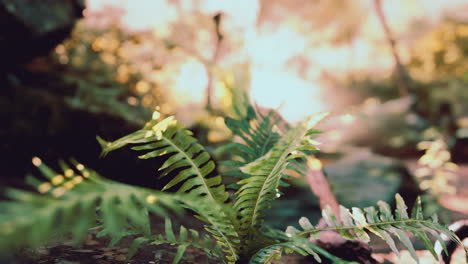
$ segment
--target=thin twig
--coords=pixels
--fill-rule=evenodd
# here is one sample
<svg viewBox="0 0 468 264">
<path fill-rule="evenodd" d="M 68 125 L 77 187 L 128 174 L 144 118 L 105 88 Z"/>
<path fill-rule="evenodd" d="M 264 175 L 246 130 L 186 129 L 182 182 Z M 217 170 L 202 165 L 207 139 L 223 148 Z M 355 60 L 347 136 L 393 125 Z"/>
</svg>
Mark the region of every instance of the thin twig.
<svg viewBox="0 0 468 264">
<path fill-rule="evenodd" d="M 391 51 L 394 58 L 399 88 L 400 96 L 409 96 L 409 76 L 405 68 L 401 62 L 397 49 L 396 41 L 394 38 L 389 26 L 384 12 L 381 4 L 381 0 L 374 0 L 374 4 L 375 10 L 384 32 L 387 41 Z"/>
<path fill-rule="evenodd" d="M 215 26 L 216 40 L 214 53 L 209 65 L 206 68 L 208 77 L 208 81 L 206 89 L 206 106 L 205 106 L 207 111 L 212 111 L 213 109 L 212 103 L 213 89 L 213 83 L 214 79 L 212 66 L 217 64 L 218 61 L 220 56 L 221 46 L 223 40 L 223 36 L 220 30 L 221 19 L 222 17 L 222 13 L 217 13 L 213 18 Z"/>
</svg>

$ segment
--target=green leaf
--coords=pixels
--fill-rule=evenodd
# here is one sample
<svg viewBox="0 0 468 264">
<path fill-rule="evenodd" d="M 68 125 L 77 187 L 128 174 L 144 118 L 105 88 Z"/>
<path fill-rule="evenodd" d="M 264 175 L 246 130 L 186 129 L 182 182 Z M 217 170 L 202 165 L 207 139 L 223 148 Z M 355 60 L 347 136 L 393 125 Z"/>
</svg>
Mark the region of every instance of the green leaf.
<svg viewBox="0 0 468 264">
<path fill-rule="evenodd" d="M 391 235 L 391 234 L 401 241 L 408 250 L 413 258 L 418 261 L 416 252 L 407 232 L 412 233 L 423 242 L 426 248 L 437 259 L 433 244 L 427 235 L 430 234 L 440 242 L 445 251 L 447 251 L 445 243 L 438 233 L 441 232 L 460 245 L 463 245 L 460 239 L 452 232 L 435 221 L 428 219 L 423 219 L 420 199 L 413 209 L 412 218 L 409 218 L 406 212 L 407 208 L 403 199 L 397 194 L 396 199 L 397 207 L 393 215 L 388 204 L 381 201 L 378 202 L 378 210 L 374 207 L 368 207 L 363 210 L 356 208 L 352 208 L 351 220 L 349 210 L 341 206 L 340 213 L 342 222 L 339 226 L 332 218 L 333 214 L 330 209 L 323 211 L 323 217 L 327 225 L 327 228 L 317 229 L 303 228 L 305 231 L 295 230 L 289 233 L 292 240 L 298 237 L 308 238 L 311 234 L 317 236 L 324 231 L 334 230 L 346 239 L 353 239 L 353 233 L 362 241 L 370 241 L 367 232 L 374 233 L 386 242 L 394 253 L 399 256 L 399 252 Z"/>
<path fill-rule="evenodd" d="M 12 226 L 7 233 L 0 234 L 0 251 L 5 252 L 17 246 L 35 246 L 45 242 L 53 235 L 61 236 L 71 233 L 76 241 L 81 241 L 89 229 L 95 226 L 98 219 L 102 224 L 99 236 L 110 236 L 111 245 L 117 243 L 121 238 L 132 234 L 149 235 L 149 227 L 148 216 L 149 212 L 165 217 L 170 215 L 170 211 L 180 214 L 183 210 L 179 203 L 189 196 L 169 194 L 143 188 L 126 185 L 102 178 L 95 172 L 86 168 L 82 165 L 76 167 L 80 174 L 67 172 L 71 168 L 62 162 L 63 176 L 50 177 L 52 182 L 44 182 L 37 185 L 38 190 L 45 193 L 41 195 L 30 192 L 11 189 L 5 192 L 11 199 L 0 204 L 0 221 Z M 48 174 L 51 170 L 45 164 L 41 164 L 42 170 Z M 53 177 L 60 177 L 58 181 Z M 41 187 L 46 185 L 48 189 Z M 0 232 L 4 232 L 1 227 Z"/>
<path fill-rule="evenodd" d="M 241 143 L 230 143 L 218 149 L 217 152 L 227 152 L 241 161 L 242 165 L 235 165 L 235 169 L 238 169 L 258 159 L 268 153 L 278 141 L 280 137 L 279 133 L 275 131 L 274 126 L 278 121 L 276 113 L 271 109 L 265 117 L 259 113 L 251 106 L 247 102 L 249 111 L 247 112 L 247 116 L 244 116 L 239 119 L 225 118 L 225 125 L 232 131 L 234 135 L 241 138 L 243 142 Z"/>
<path fill-rule="evenodd" d="M 305 239 L 296 238 L 296 239 L 279 243 L 269 245 L 269 246 L 259 249 L 250 259 L 249 264 L 259 264 L 270 263 L 274 259 L 279 259 L 279 258 L 284 250 L 287 253 L 296 252 L 304 256 L 309 255 L 313 256 L 317 262 L 321 262 L 319 255 L 315 252 L 318 247 L 314 245 Z"/>
<path fill-rule="evenodd" d="M 176 256 L 174 258 L 172 264 L 178 264 L 182 258 L 185 252 L 187 246 L 185 245 L 179 245 L 177 248 Z"/>
<path fill-rule="evenodd" d="M 341 205 L 339 206 L 340 218 L 341 222 L 343 226 L 353 226 L 354 224 L 350 213 L 348 209 Z"/>
<path fill-rule="evenodd" d="M 357 208 L 352 208 L 353 213 L 352 214 L 352 218 L 354 219 L 357 226 L 356 227 L 353 231 L 356 235 L 358 239 L 359 240 L 364 242 L 367 243 L 370 241 L 370 237 L 368 235 L 363 229 L 367 227 L 367 224 L 366 219 L 361 209 Z"/>
<path fill-rule="evenodd" d="M 127 258 L 129 259 L 133 257 L 136 253 L 139 248 L 140 248 L 142 244 L 149 241 L 149 239 L 144 237 L 139 237 L 135 239 L 132 242 L 131 246 L 130 246 L 127 254 Z"/>
<path fill-rule="evenodd" d="M 396 235 L 399 239 L 404 245 L 408 250 L 413 259 L 416 260 L 417 263 L 419 263 L 419 259 L 414 248 L 412 243 L 407 234 L 403 231 L 399 229 L 393 228 L 395 227 L 391 227 L 390 226 L 389 231 Z"/>
<path fill-rule="evenodd" d="M 421 207 L 422 201 L 421 203 L 421 198 L 422 197 L 418 196 L 414 206 L 412 210 L 412 215 L 410 216 L 414 219 L 419 219 L 417 220 L 423 219 L 422 206 Z"/>
<path fill-rule="evenodd" d="M 339 209 L 340 211 L 340 215 L 341 225 L 349 227 L 354 226 L 353 219 L 352 221 L 351 215 L 348 209 L 340 205 Z M 350 231 L 354 231 L 356 230 L 346 229 L 338 229 L 337 231 L 342 237 L 346 239 L 353 240 L 355 239 L 355 234 L 357 235 L 355 231 L 354 234 Z"/>
<path fill-rule="evenodd" d="M 380 215 L 381 220 L 384 221 L 389 221 L 394 220 L 394 216 L 392 214 L 389 204 L 383 201 L 378 201 L 377 203 L 379 207 Z"/>
<path fill-rule="evenodd" d="M 395 211 L 396 219 L 399 220 L 408 219 L 409 217 L 407 211 L 408 208 L 407 207 L 402 197 L 397 193 L 395 196 L 396 202 L 396 206 L 397 206 Z"/>
<path fill-rule="evenodd" d="M 375 234 L 385 241 L 389 246 L 392 251 L 399 257 L 400 255 L 399 250 L 398 250 L 392 237 L 387 233 L 388 232 L 377 227 L 373 227 L 368 229 L 369 230 L 373 233 Z"/>
<path fill-rule="evenodd" d="M 375 210 L 375 207 L 371 206 L 372 207 L 368 207 L 364 208 L 364 210 L 366 214 L 366 219 L 368 223 L 375 223 L 380 221 L 378 215 L 378 211 Z"/>
<path fill-rule="evenodd" d="M 172 228 L 172 223 L 169 218 L 165 218 L 165 234 L 169 242 L 175 242 L 176 240 L 176 238 Z"/>
<path fill-rule="evenodd" d="M 284 171 L 290 163 L 288 159 L 291 153 L 297 152 L 297 149 L 301 147 L 301 143 L 304 139 L 308 129 L 303 123 L 296 128 L 291 130 L 285 137 L 281 138 L 275 146 L 265 155 L 243 167 L 242 171 L 251 176 L 238 182 L 241 186 L 236 193 L 237 200 L 234 205 L 240 217 L 239 224 L 239 232 L 242 240 L 250 240 L 248 237 L 256 233 L 263 223 L 265 212 L 270 207 L 271 201 L 277 198 L 278 190 L 281 179 L 284 175 Z"/>
<path fill-rule="evenodd" d="M 300 231 L 294 227 L 292 226 L 288 226 L 285 232 L 287 236 L 292 237 L 299 233 L 300 233 Z"/>
<path fill-rule="evenodd" d="M 154 119 L 147 123 L 143 129 L 115 141 L 106 144 L 103 153 L 128 145 L 139 144 L 132 149 L 147 152 L 139 157 L 143 159 L 156 158 L 167 158 L 159 169 L 160 177 L 169 178 L 169 182 L 164 186 L 163 190 L 177 187 L 176 193 L 189 195 L 199 203 L 206 203 L 206 208 L 192 202 L 185 203 L 186 207 L 197 212 L 200 219 L 209 225 L 205 227 L 229 252 L 229 256 L 236 259 L 238 244 L 237 224 L 235 216 L 229 213 L 233 208 L 224 204 L 229 196 L 222 182 L 221 176 L 216 174 L 215 165 L 208 153 L 192 136 L 191 132 L 187 130 L 171 117 L 159 121 Z M 235 121 L 227 121 L 237 125 Z M 238 129 L 247 129 L 242 126 Z"/>
<path fill-rule="evenodd" d="M 429 251 L 436 260 L 439 260 L 437 253 L 435 251 L 433 243 L 429 238 L 424 232 L 417 229 L 418 228 L 413 228 L 412 227 L 411 232 L 423 242 L 427 250 L 429 250 Z"/>
<path fill-rule="evenodd" d="M 339 226 L 335 215 L 334 214 L 330 206 L 328 205 L 326 205 L 324 209 L 322 211 L 322 216 L 324 220 L 327 225 L 328 226 L 332 227 Z"/>
<path fill-rule="evenodd" d="M 314 226 L 310 223 L 309 219 L 305 217 L 301 217 L 299 220 L 299 225 L 305 230 L 309 230 L 314 229 Z"/>
<path fill-rule="evenodd" d="M 146 125 L 144 129 L 135 132 L 129 135 L 112 142 L 103 143 L 103 153 L 107 153 L 116 149 L 129 145 L 140 144 L 132 149 L 143 151 L 147 151 L 146 154 L 140 155 L 141 159 L 159 158 L 165 155 L 172 154 L 159 169 L 162 177 L 168 177 L 171 173 L 175 174 L 169 182 L 162 190 L 166 190 L 179 184 L 182 186 L 176 191 L 184 194 L 187 190 L 191 194 L 201 196 L 207 196 L 208 198 L 220 203 L 224 203 L 228 197 L 227 193 L 219 175 L 211 175 L 214 171 L 215 167 L 210 156 L 198 142 L 191 135 L 186 129 L 171 117 L 159 121 L 154 119 Z M 174 173 L 179 169 L 187 167 L 189 168 Z"/>
<path fill-rule="evenodd" d="M 366 218 L 363 212 L 360 208 L 353 207 L 352 210 L 352 217 L 357 225 L 360 226 L 367 226 L 368 222 L 367 224 Z"/>
</svg>

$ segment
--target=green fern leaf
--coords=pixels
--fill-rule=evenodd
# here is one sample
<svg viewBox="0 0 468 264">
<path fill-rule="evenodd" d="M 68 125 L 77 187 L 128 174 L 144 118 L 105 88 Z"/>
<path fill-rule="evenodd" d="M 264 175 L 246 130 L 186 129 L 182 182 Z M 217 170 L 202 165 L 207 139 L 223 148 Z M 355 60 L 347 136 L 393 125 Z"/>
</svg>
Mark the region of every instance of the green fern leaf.
<svg viewBox="0 0 468 264">
<path fill-rule="evenodd" d="M 214 172 L 215 166 L 209 155 L 199 143 L 192 137 L 192 133 L 186 129 L 171 117 L 162 120 L 154 119 L 147 123 L 144 128 L 129 135 L 112 142 L 104 142 L 101 138 L 101 144 L 103 148 L 102 154 L 105 154 L 128 145 L 140 144 L 132 148 L 136 150 L 148 152 L 138 157 L 142 159 L 157 158 L 167 155 L 171 155 L 159 169 L 161 177 L 173 176 L 163 190 L 166 190 L 177 185 L 182 186 L 177 190 L 180 194 L 187 192 L 193 195 L 206 196 L 210 199 L 222 203 L 226 201 L 228 197 L 227 193 L 219 175 L 210 176 Z"/>
<path fill-rule="evenodd" d="M 177 245 L 177 252 L 174 258 L 173 263 L 179 263 L 183 256 L 187 247 L 191 246 L 197 248 L 201 249 L 206 252 L 208 256 L 212 257 L 216 257 L 222 259 L 223 257 L 220 245 L 215 242 L 211 237 L 207 236 L 200 240 L 200 235 L 197 231 L 192 229 L 188 229 L 181 225 L 178 235 L 176 235 L 173 229 L 171 220 L 167 217 L 165 220 L 165 230 L 164 234 L 159 234 L 151 238 L 146 240 L 150 242 L 150 244 L 155 245 L 164 244 Z"/>
<path fill-rule="evenodd" d="M 182 258 L 184 254 L 187 247 L 186 245 L 179 245 L 177 248 L 176 256 L 175 256 L 173 261 L 172 264 L 178 264 Z"/>
<path fill-rule="evenodd" d="M 278 132 L 274 131 L 273 127 L 278 117 L 274 118 L 275 112 L 270 110 L 266 117 L 254 110 L 252 106 L 248 106 L 250 117 L 237 120 L 229 117 L 225 118 L 225 125 L 232 131 L 234 135 L 238 136 L 243 140 L 244 144 L 234 144 L 228 145 L 224 148 L 230 151 L 237 151 L 236 154 L 242 159 L 244 163 L 249 163 L 266 154 L 276 143 L 279 140 L 280 136 Z"/>
<path fill-rule="evenodd" d="M 291 237 L 307 237 L 314 238 L 321 232 L 328 230 L 332 230 L 336 231 L 346 239 L 352 239 L 356 238 L 368 242 L 370 238 L 365 233 L 369 232 L 373 233 L 384 240 L 395 253 L 399 256 L 399 253 L 392 236 L 400 240 L 410 253 L 415 260 L 419 262 L 416 252 L 410 239 L 407 232 L 412 233 L 423 242 L 426 247 L 437 260 L 438 258 L 431 241 L 428 236 L 429 233 L 434 237 L 445 247 L 445 243 L 438 233 L 443 233 L 459 244 L 463 245 L 459 238 L 451 231 L 436 222 L 423 218 L 420 199 L 419 198 L 413 210 L 412 218 L 408 217 L 407 207 L 401 196 L 397 193 L 396 198 L 396 208 L 393 214 L 389 206 L 386 202 L 378 201 L 378 210 L 374 207 L 368 207 L 363 210 L 354 207 L 351 214 L 345 207 L 340 207 L 340 218 L 343 224 L 337 225 L 336 221 L 326 220 L 328 227 L 321 229 L 314 228 L 310 223 L 308 225 L 305 220 L 301 219 L 301 223 L 302 231 L 288 227 L 286 234 Z M 323 215 L 324 219 L 336 219 L 330 210 L 324 210 Z"/>
<path fill-rule="evenodd" d="M 128 260 L 129 259 L 135 255 L 137 251 L 141 246 L 141 245 L 150 241 L 151 241 L 151 239 L 147 237 L 139 237 L 135 239 L 134 239 L 131 244 L 128 251 L 127 256 Z"/>
<path fill-rule="evenodd" d="M 80 164 L 76 164 L 76 168 L 72 169 L 62 163 L 63 173 L 59 174 L 43 164 L 38 167 L 51 182 L 29 181 L 41 194 L 8 188 L 5 193 L 10 200 L 0 204 L 0 250 L 4 251 L 21 246 L 37 246 L 53 235 L 71 233 L 76 241 L 82 240 L 85 233 L 99 221 L 102 221 L 103 234 L 109 235 L 114 241 L 124 236 L 130 230 L 141 235 L 150 235 L 148 216 L 149 212 L 162 216 L 168 216 L 170 210 L 180 214 L 184 209 L 180 206 L 180 202 L 184 200 L 184 196 L 167 194 L 160 192 L 118 183 L 102 178 L 96 173 Z"/>
<path fill-rule="evenodd" d="M 227 263 L 233 263 L 237 261 L 239 249 L 242 242 L 240 239 L 236 229 L 237 224 L 232 220 L 236 218 L 231 207 L 227 205 L 222 205 L 210 203 L 209 200 L 197 199 L 199 200 L 194 200 L 184 201 L 185 207 L 189 208 L 195 212 L 195 217 L 206 223 L 205 228 L 218 242 L 224 253 L 224 258 Z"/>
<path fill-rule="evenodd" d="M 306 240 L 300 241 L 303 243 L 297 243 L 298 239 L 294 241 L 283 242 L 267 246 L 257 251 L 250 259 L 249 264 L 269 264 L 274 260 L 280 258 L 283 252 L 289 253 L 296 252 L 304 256 L 311 255 L 315 258 L 317 262 L 321 262 L 319 255 L 313 250 L 311 248 L 312 245 Z"/>
<path fill-rule="evenodd" d="M 178 185 L 177 193 L 186 194 L 196 197 L 196 204 L 189 201 L 185 203 L 186 207 L 197 212 L 199 218 L 208 224 L 206 228 L 219 242 L 223 246 L 229 261 L 237 259 L 237 250 L 239 241 L 235 226 L 237 225 L 235 216 L 229 214 L 230 208 L 223 203 L 229 198 L 219 175 L 213 175 L 215 166 L 209 155 L 199 143 L 192 137 L 192 133 L 186 129 L 171 117 L 158 121 L 159 115 L 156 114 L 155 118 L 147 123 L 143 129 L 113 142 L 102 142 L 103 154 L 128 145 L 139 144 L 132 149 L 147 152 L 139 157 L 143 159 L 159 158 L 170 155 L 159 169 L 160 177 L 171 177 L 170 181 L 164 186 L 163 191 Z M 207 205 L 202 209 L 197 209 L 202 205 Z"/>
<path fill-rule="evenodd" d="M 223 172 L 224 175 L 242 178 L 247 178 L 246 174 L 241 172 L 239 168 L 249 163 L 254 161 L 268 153 L 278 141 L 280 137 L 279 130 L 275 128 L 275 124 L 280 119 L 273 109 L 269 111 L 267 115 L 263 115 L 254 109 L 248 102 L 245 107 L 247 110 L 245 115 L 241 115 L 239 119 L 225 118 L 225 124 L 232 132 L 236 136 L 242 139 L 243 143 L 234 142 L 223 146 L 216 150 L 219 152 L 227 152 L 238 161 L 234 163 L 231 161 L 223 161 L 219 164 L 229 167 L 231 169 Z"/>
<path fill-rule="evenodd" d="M 278 194 L 278 188 L 281 179 L 284 175 L 284 171 L 287 167 L 291 160 L 289 156 L 300 154 L 300 150 L 308 140 L 306 135 L 310 129 L 303 124 L 301 124 L 278 142 L 267 154 L 241 168 L 249 177 L 238 182 L 241 186 L 236 193 L 237 199 L 234 206 L 240 216 L 239 231 L 242 240 L 249 242 L 255 240 L 254 237 L 258 231 L 262 224 L 265 210 L 269 208 L 271 201 L 277 198 Z M 249 246 L 244 248 L 251 248 Z"/>
<path fill-rule="evenodd" d="M 318 246 L 310 242 L 308 239 L 300 237 L 290 237 L 292 238 L 283 239 L 284 241 L 269 245 L 257 251 L 250 259 L 249 264 L 256 264 L 271 263 L 271 261 L 275 259 L 280 258 L 283 252 L 287 254 L 294 252 L 298 253 L 304 256 L 310 255 L 314 257 L 317 262 L 321 263 L 321 259 L 320 255 L 329 259 L 332 263 L 341 264 L 357 264 L 356 262 L 352 262 L 346 261 L 331 254 L 325 250 Z"/>
</svg>

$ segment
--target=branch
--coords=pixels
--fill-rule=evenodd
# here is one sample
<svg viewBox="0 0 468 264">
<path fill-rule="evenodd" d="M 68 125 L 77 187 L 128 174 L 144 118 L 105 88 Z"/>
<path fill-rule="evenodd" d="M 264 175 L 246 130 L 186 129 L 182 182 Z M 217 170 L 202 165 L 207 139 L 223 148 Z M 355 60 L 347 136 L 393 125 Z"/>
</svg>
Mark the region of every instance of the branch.
<svg viewBox="0 0 468 264">
<path fill-rule="evenodd" d="M 206 89 L 206 108 L 209 112 L 213 110 L 212 104 L 213 86 L 213 72 L 211 68 L 212 65 L 216 65 L 218 61 L 220 56 L 221 46 L 223 39 L 224 38 L 220 30 L 221 19 L 222 17 L 222 13 L 217 13 L 213 18 L 213 19 L 215 26 L 216 39 L 215 48 L 213 55 L 209 64 L 206 68 L 208 77 L 208 81 Z"/>
<path fill-rule="evenodd" d="M 409 77 L 405 69 L 405 68 L 401 62 L 397 49 L 396 45 L 396 41 L 394 38 L 389 26 L 381 4 L 381 0 L 373 0 L 374 4 L 375 10 L 384 32 L 385 36 L 394 58 L 400 94 L 400 96 L 404 97 L 409 95 Z"/>
</svg>

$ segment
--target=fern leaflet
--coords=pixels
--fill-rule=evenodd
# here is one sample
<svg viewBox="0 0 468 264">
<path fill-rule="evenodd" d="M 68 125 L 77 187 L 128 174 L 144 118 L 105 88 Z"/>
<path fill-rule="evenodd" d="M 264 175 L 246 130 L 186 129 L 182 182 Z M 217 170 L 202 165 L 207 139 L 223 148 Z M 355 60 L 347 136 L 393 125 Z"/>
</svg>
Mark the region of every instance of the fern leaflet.
<svg viewBox="0 0 468 264">
<path fill-rule="evenodd" d="M 177 246 L 177 252 L 175 257 L 173 261 L 174 264 L 179 263 L 187 247 L 190 246 L 201 249 L 206 252 L 209 257 L 214 257 L 221 258 L 223 257 L 220 245 L 215 243 L 210 236 L 206 235 L 203 237 L 201 237 L 198 231 L 192 229 L 188 229 L 181 225 L 178 234 L 175 233 L 173 229 L 171 220 L 167 217 L 165 220 L 165 229 L 164 234 L 158 234 L 150 238 L 145 238 L 144 240 L 138 241 L 138 243 L 149 242 L 151 245 L 168 244 L 175 246 Z M 140 246 L 138 245 L 132 248 L 136 248 Z"/>
</svg>

